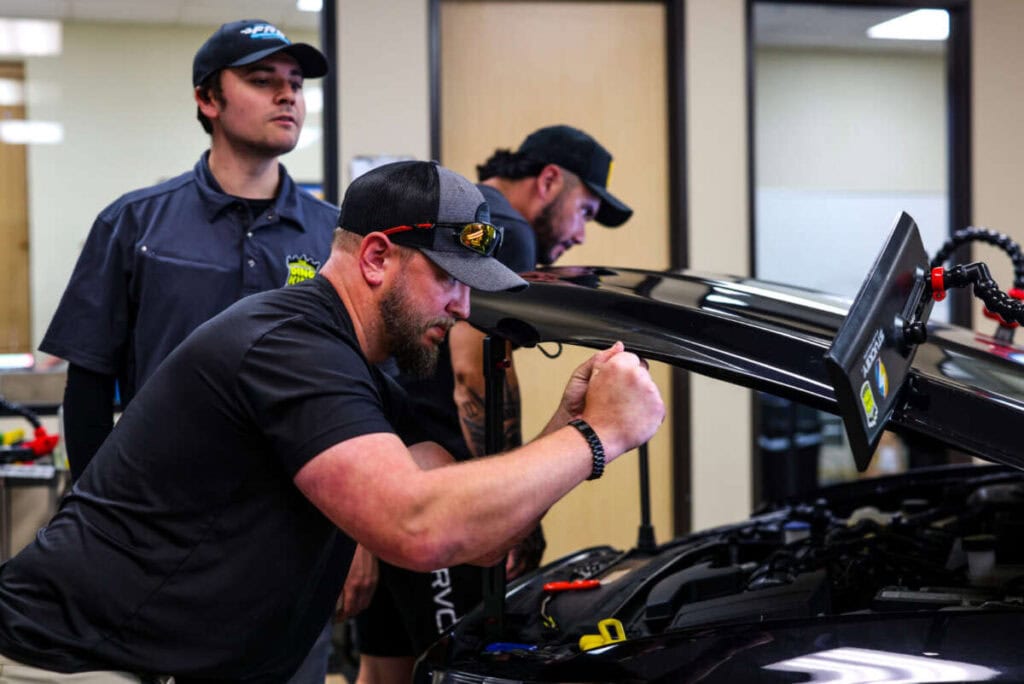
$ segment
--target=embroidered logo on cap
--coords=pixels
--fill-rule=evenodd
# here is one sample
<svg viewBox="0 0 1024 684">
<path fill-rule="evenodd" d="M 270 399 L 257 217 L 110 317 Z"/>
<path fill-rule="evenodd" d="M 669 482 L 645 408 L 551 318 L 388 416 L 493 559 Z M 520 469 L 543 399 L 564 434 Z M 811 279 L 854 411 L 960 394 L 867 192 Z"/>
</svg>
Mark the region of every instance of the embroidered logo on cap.
<svg viewBox="0 0 1024 684">
<path fill-rule="evenodd" d="M 243 29 L 239 32 L 253 39 L 275 39 L 289 44 L 292 42 L 277 28 L 270 24 L 257 24 Z"/>
<path fill-rule="evenodd" d="M 320 262 L 311 258 L 306 255 L 288 255 L 286 259 L 288 275 L 285 285 L 287 286 L 294 285 L 314 277 L 321 264 Z"/>
</svg>

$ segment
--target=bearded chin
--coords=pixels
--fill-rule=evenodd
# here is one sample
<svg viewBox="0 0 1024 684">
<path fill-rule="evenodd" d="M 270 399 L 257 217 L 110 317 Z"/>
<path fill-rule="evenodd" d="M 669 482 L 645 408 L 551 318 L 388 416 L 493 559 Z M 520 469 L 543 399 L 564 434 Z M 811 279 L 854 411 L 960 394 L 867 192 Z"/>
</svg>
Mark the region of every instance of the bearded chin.
<svg viewBox="0 0 1024 684">
<path fill-rule="evenodd" d="M 391 354 L 402 373 L 417 378 L 426 378 L 432 376 L 436 369 L 440 349 L 434 344 L 425 345 L 421 342 L 427 330 L 434 322 L 424 325 L 417 322 L 408 304 L 401 288 L 395 288 L 382 299 L 380 310 L 383 328 L 388 342 Z"/>
<path fill-rule="evenodd" d="M 546 206 L 541 209 L 532 226 L 536 239 L 536 262 L 543 266 L 551 265 L 555 260 L 553 256 L 553 249 L 556 243 L 554 222 L 563 190 L 560 194 L 551 200 Z"/>
<path fill-rule="evenodd" d="M 432 376 L 436 370 L 439 353 L 439 348 L 433 345 L 423 346 L 414 339 L 404 338 L 403 343 L 393 346 L 392 353 L 401 372 L 406 375 L 419 379 L 424 379 Z"/>
</svg>

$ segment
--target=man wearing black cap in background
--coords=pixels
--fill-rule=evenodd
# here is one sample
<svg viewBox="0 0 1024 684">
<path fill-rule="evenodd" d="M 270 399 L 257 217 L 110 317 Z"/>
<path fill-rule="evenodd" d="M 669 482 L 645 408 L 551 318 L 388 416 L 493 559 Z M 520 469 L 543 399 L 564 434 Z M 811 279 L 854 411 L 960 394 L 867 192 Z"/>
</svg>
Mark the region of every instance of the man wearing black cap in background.
<svg viewBox="0 0 1024 684">
<path fill-rule="evenodd" d="M 490 206 L 492 221 L 506 230 L 496 257 L 515 272 L 533 271 L 537 264 L 552 264 L 571 247 L 584 242 L 586 225 L 590 220 L 615 228 L 630 218 L 632 210 L 608 191 L 613 162 L 610 153 L 587 133 L 569 126 L 558 125 L 542 128 L 529 135 L 516 151 L 498 149 L 478 170 L 481 191 Z M 483 568 L 467 565 L 435 569 L 430 574 L 415 573 L 381 563 L 379 585 L 368 608 L 356 617 L 360 657 L 359 684 L 388 684 L 409 681 L 415 657 L 482 599 Z M 402 373 L 398 380 L 407 390 L 426 437 L 443 445 L 458 461 L 484 455 L 484 390 L 482 334 L 464 321 L 453 326 L 434 375 L 425 379 Z M 505 565 L 509 579 L 538 567 L 545 545 L 540 526 L 510 552 Z M 505 419 L 505 447 L 510 448 L 521 445 L 520 394 L 513 365 L 506 370 Z"/>
<path fill-rule="evenodd" d="M 595 354 L 572 373 L 558 408 L 540 438 L 507 454 L 458 464 L 436 443 L 403 443 L 397 435 L 417 427 L 400 391 L 375 365 L 393 356 L 405 372 L 428 372 L 453 321 L 469 316 L 469 287 L 492 290 L 522 287 L 523 281 L 491 256 L 502 230 L 491 225 L 483 197 L 471 182 L 431 162 L 401 162 L 374 169 L 349 185 L 329 259 L 314 279 L 247 297 L 201 326 L 173 351 L 135 398 L 49 524 L 26 549 L 0 568 L 0 666 L 5 682 L 61 682 L 61 673 L 93 673 L 74 682 L 140 681 L 140 676 L 173 675 L 178 683 L 229 681 L 276 684 L 292 673 L 332 610 L 357 542 L 387 562 L 421 571 L 466 562 L 493 563 L 533 527 L 545 510 L 580 483 L 600 476 L 606 462 L 650 439 L 664 418 L 664 404 L 643 362 L 617 344 Z"/>
<path fill-rule="evenodd" d="M 262 20 L 243 20 L 222 25 L 196 52 L 191 73 L 198 120 L 211 138 L 210 148 L 189 172 L 155 186 L 128 193 L 101 212 L 94 224 L 40 350 L 68 360 L 68 377 L 64 400 L 65 437 L 72 478 L 77 480 L 111 430 L 116 383 L 122 407 L 127 405 L 163 360 L 193 329 L 243 296 L 309 279 L 328 257 L 337 208 L 310 195 L 295 184 L 277 158 L 296 147 L 305 117 L 303 79 L 324 76 L 329 68 L 325 57 L 314 46 L 291 42 L 278 28 Z M 311 674 L 296 680 L 322 681 L 330 648 L 329 628 L 310 657 Z M 347 604 L 354 609 L 367 600 L 350 599 Z"/>
</svg>

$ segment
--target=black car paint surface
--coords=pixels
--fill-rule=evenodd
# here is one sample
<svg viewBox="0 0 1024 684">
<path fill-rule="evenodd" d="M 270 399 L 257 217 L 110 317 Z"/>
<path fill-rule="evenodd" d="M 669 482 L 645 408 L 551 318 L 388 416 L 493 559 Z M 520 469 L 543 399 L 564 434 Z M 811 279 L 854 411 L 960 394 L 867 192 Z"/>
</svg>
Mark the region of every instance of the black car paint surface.
<svg viewBox="0 0 1024 684">
<path fill-rule="evenodd" d="M 498 639 L 487 633 L 483 610 L 470 614 L 419 661 L 418 681 L 699 681 L 703 682 L 902 681 L 1024 681 L 1024 601 L 1024 480 L 1020 425 L 1024 425 L 1024 350 L 963 329 L 930 324 L 928 341 L 920 346 L 889 427 L 922 438 L 935 449 L 958 449 L 1005 466 L 960 466 L 846 484 L 822 490 L 811 500 L 781 502 L 740 523 L 688 535 L 648 551 L 593 548 L 566 557 L 513 584 L 506 595 L 504 630 Z M 640 355 L 835 413 L 839 408 L 822 360 L 847 311 L 847 301 L 799 289 L 746 279 L 703 276 L 695 273 L 576 267 L 550 269 L 527 276 L 532 287 L 516 295 L 474 293 L 472 323 L 524 346 L 546 341 L 601 348 L 619 339 Z M 626 640 L 582 651 L 579 642 L 608 617 L 620 621 Z M 584 593 L 547 594 L 544 582 L 600 578 L 601 588 Z M 799 540 L 787 537 L 788 522 L 807 530 Z M 969 563 L 981 548 L 988 564 Z"/>
</svg>

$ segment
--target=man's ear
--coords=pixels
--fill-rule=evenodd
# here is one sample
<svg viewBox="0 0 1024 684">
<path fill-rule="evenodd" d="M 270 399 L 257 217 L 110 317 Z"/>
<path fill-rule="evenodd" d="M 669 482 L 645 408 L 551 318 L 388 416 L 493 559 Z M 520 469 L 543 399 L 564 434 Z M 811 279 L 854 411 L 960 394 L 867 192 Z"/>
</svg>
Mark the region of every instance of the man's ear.
<svg viewBox="0 0 1024 684">
<path fill-rule="evenodd" d="M 219 113 L 219 110 L 215 102 L 208 89 L 205 89 L 197 85 L 194 89 L 194 98 L 201 113 L 209 119 L 215 119 Z"/>
<path fill-rule="evenodd" d="M 359 253 L 359 267 L 366 282 L 372 287 L 380 286 L 387 279 L 389 268 L 394 266 L 398 258 L 398 248 L 381 232 L 372 232 L 363 238 Z"/>
<path fill-rule="evenodd" d="M 558 195 L 564 183 L 564 174 L 561 168 L 554 164 L 547 164 L 539 172 L 535 180 L 535 186 L 538 197 L 546 203 Z"/>
</svg>

